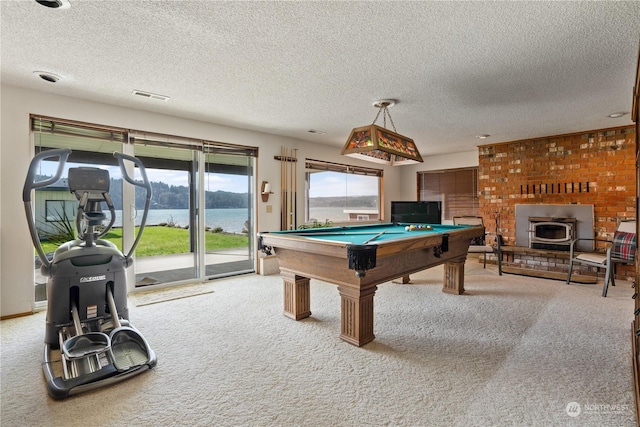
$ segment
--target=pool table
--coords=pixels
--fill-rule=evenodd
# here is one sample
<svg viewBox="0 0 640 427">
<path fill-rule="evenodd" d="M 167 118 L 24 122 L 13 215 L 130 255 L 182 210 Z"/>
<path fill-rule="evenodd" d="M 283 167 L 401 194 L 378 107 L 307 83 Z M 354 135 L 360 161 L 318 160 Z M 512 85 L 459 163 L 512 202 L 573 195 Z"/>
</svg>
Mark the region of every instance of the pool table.
<svg viewBox="0 0 640 427">
<path fill-rule="evenodd" d="M 482 236 L 485 230 L 480 226 L 462 226 L 431 224 L 420 224 L 422 228 L 406 231 L 410 224 L 377 223 L 373 225 L 359 225 L 258 233 L 258 246 L 266 254 L 276 254 L 284 284 L 284 315 L 297 320 L 310 316 L 310 277 L 338 285 L 341 301 L 341 339 L 359 347 L 373 340 L 373 298 L 379 284 L 398 278 L 404 283 L 408 283 L 410 274 L 444 263 L 443 291 L 458 295 L 464 293 L 464 265 L 471 239 Z"/>
</svg>

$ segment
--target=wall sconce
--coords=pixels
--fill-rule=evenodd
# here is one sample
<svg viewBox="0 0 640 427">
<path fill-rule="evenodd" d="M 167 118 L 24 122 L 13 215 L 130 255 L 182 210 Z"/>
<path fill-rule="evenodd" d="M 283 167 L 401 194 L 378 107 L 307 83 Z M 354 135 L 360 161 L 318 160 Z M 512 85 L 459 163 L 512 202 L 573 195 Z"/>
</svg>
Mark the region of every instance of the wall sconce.
<svg viewBox="0 0 640 427">
<path fill-rule="evenodd" d="M 271 190 L 271 185 L 270 183 L 266 181 L 262 181 L 261 190 L 261 194 L 262 200 L 263 202 L 267 202 L 269 198 L 269 195 L 274 193 Z"/>
</svg>

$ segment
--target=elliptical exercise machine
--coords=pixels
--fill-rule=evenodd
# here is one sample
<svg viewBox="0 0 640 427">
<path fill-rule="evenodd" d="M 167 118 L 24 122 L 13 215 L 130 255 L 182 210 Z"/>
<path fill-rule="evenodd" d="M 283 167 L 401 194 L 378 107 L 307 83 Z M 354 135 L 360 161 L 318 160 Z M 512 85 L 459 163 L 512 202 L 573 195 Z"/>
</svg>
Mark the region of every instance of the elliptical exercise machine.
<svg viewBox="0 0 640 427">
<path fill-rule="evenodd" d="M 23 190 L 23 200 L 32 241 L 42 262 L 41 273 L 48 278 L 46 287 L 48 299 L 44 353 L 42 365 L 49 395 L 53 398 L 58 399 L 122 381 L 154 367 L 157 363 L 156 355 L 145 339 L 128 321 L 126 270 L 133 262 L 132 255 L 139 242 L 145 225 L 151 198 L 151 188 L 144 166 L 137 158 L 120 153 L 115 153 L 123 177 L 128 183 L 146 189 L 146 202 L 138 233 L 129 252 L 125 255 L 111 242 L 100 239 L 114 226 L 115 210 L 109 193 L 110 179 L 108 170 L 90 167 L 70 168 L 68 174 L 68 189 L 79 199 L 75 221 L 78 239 L 67 242 L 58 247 L 50 261 L 45 254 L 39 239 L 31 206 L 31 191 L 48 186 L 60 180 L 71 149 L 57 149 L 38 153 L 31 162 Z M 58 168 L 55 177 L 36 182 L 36 174 L 41 160 L 58 157 Z M 135 181 L 126 171 L 125 160 L 133 162 L 139 169 L 143 182 Z M 107 215 L 102 211 L 101 204 L 105 202 L 111 216 L 108 225 L 100 230 Z"/>
</svg>

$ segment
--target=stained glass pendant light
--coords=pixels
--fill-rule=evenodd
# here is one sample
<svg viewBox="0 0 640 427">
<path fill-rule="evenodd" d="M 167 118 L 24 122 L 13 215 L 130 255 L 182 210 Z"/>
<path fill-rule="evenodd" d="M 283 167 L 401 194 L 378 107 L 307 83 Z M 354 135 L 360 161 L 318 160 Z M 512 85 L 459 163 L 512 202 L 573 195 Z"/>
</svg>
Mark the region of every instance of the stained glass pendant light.
<svg viewBox="0 0 640 427">
<path fill-rule="evenodd" d="M 372 124 L 353 129 L 343 149 L 340 154 L 364 160 L 393 166 L 421 163 L 423 160 L 413 140 L 405 136 L 398 134 L 388 109 L 397 103 L 397 100 L 387 99 L 376 101 L 372 106 L 378 108 L 378 112 Z M 375 124 L 382 112 L 383 119 L 383 128 Z M 393 132 L 386 128 L 386 122 L 387 116 L 393 128 Z"/>
</svg>

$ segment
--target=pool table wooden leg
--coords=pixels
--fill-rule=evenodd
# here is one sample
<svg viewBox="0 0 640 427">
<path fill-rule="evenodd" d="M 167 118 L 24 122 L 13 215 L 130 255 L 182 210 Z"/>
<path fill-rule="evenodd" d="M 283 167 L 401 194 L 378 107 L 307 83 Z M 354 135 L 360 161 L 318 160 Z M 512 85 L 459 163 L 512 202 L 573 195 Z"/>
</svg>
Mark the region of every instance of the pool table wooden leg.
<svg viewBox="0 0 640 427">
<path fill-rule="evenodd" d="M 407 284 L 411 283 L 409 275 L 405 275 L 403 276 L 392 280 L 392 283 L 399 284 Z"/>
<path fill-rule="evenodd" d="M 298 320 L 311 316 L 310 305 L 310 279 L 285 270 L 281 270 L 281 277 L 283 278 L 284 292 L 284 315 L 293 319 Z"/>
<path fill-rule="evenodd" d="M 465 257 L 461 260 L 455 260 L 446 262 L 444 265 L 443 292 L 459 295 L 464 294 L 464 271 Z"/>
<path fill-rule="evenodd" d="M 337 286 L 341 297 L 341 331 L 340 338 L 347 342 L 357 346 L 362 346 L 374 340 L 373 326 L 374 324 L 373 317 L 374 295 L 377 289 L 377 285 L 363 289 L 355 288 L 344 286 Z"/>
</svg>

